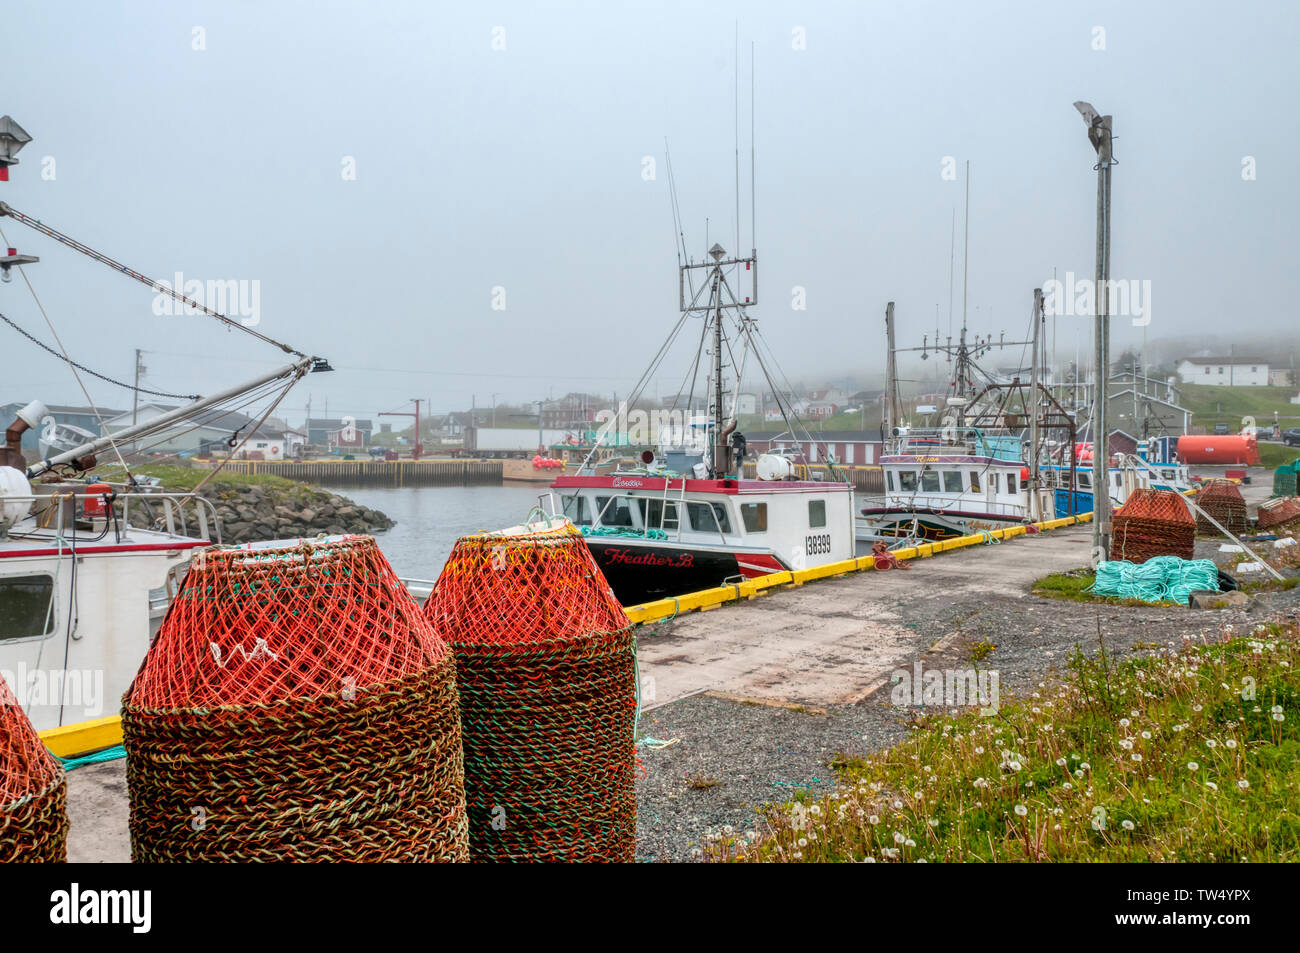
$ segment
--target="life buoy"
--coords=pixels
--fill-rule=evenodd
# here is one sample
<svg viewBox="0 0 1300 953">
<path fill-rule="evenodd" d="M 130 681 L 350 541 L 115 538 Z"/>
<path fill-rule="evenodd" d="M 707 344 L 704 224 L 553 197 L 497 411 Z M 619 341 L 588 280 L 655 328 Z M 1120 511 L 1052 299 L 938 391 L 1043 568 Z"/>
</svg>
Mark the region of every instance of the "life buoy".
<svg viewBox="0 0 1300 953">
<path fill-rule="evenodd" d="M 281 451 L 278 446 L 273 446 L 269 448 L 272 455 L 278 455 Z"/>
</svg>

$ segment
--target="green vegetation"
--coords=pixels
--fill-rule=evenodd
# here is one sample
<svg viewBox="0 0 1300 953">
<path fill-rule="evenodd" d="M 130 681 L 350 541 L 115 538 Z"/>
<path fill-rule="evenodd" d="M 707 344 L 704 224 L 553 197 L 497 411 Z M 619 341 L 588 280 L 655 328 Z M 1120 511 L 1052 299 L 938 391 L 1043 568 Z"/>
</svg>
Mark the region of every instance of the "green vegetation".
<svg viewBox="0 0 1300 953">
<path fill-rule="evenodd" d="M 190 490 L 211 473 L 210 469 L 189 467 L 170 464 L 149 464 L 130 468 L 133 475 L 156 477 L 162 481 L 164 487 L 170 490 Z M 211 480 L 222 484 L 275 486 L 286 488 L 303 487 L 302 483 L 281 477 L 262 474 L 247 475 L 223 469 Z M 120 465 L 98 466 L 93 472 L 99 478 L 113 482 L 125 481 L 125 475 Z"/>
<path fill-rule="evenodd" d="M 1300 457 L 1300 448 L 1293 447 L 1277 443 L 1262 443 L 1258 445 L 1262 465 L 1271 470 L 1288 464 Z"/>
<path fill-rule="evenodd" d="M 1095 594 L 1089 590 L 1095 581 L 1095 573 L 1089 570 L 1082 569 L 1059 573 L 1054 573 L 1039 579 L 1031 587 L 1032 593 L 1043 597 L 1083 603 L 1101 603 L 1130 606 L 1165 606 L 1176 605 L 1172 602 L 1146 603 L 1136 599 L 1101 596 Z"/>
<path fill-rule="evenodd" d="M 1193 412 L 1193 423 L 1211 429 L 1216 422 L 1227 422 L 1234 433 L 1240 429 L 1244 416 L 1255 417 L 1258 426 L 1272 426 L 1274 411 L 1279 414 L 1279 421 L 1284 430 L 1300 421 L 1300 405 L 1290 404 L 1289 399 L 1296 394 L 1296 388 L 1247 386 L 1243 387 L 1185 384 L 1180 386 L 1181 404 Z"/>
<path fill-rule="evenodd" d="M 1093 660 L 1076 651 L 1065 674 L 1024 699 L 1002 704 L 995 714 L 918 718 L 905 742 L 867 759 L 837 756 L 840 786 L 828 796 L 791 801 L 761 809 L 762 831 L 752 839 L 731 835 L 715 838 L 708 847 L 711 859 L 762 862 L 1050 861 L 1095 862 L 1246 861 L 1300 861 L 1300 818 L 1295 791 L 1300 788 L 1300 644 L 1296 627 L 1273 624 L 1236 636 L 1228 628 L 1214 644 L 1170 643 L 1157 654 L 1116 662 L 1103 652 Z"/>
<path fill-rule="evenodd" d="M 692 790 L 707 790 L 722 784 L 721 780 L 714 776 L 709 776 L 699 775 L 686 778 L 686 783 L 687 787 Z"/>
</svg>

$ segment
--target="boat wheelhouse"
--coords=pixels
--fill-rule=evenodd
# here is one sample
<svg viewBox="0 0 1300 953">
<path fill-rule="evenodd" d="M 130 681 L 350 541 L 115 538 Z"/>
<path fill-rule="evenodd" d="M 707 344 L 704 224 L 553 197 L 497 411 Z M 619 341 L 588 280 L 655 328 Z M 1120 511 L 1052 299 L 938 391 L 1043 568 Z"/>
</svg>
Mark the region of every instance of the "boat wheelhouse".
<svg viewBox="0 0 1300 953">
<path fill-rule="evenodd" d="M 885 494 L 860 498 L 857 509 L 857 538 L 866 541 L 883 540 L 893 542 L 909 539 L 938 541 L 1026 522 L 1030 512 L 1023 464 L 1017 460 L 963 454 L 941 455 L 901 454 L 881 457 Z"/>
<path fill-rule="evenodd" d="M 607 476 L 559 476 L 551 488 L 559 495 L 558 511 L 580 527 L 597 562 L 619 601 L 629 605 L 750 579 L 773 572 L 802 569 L 847 559 L 854 555 L 853 492 L 850 484 L 787 480 L 694 479 L 647 472 L 618 472 Z"/>
</svg>

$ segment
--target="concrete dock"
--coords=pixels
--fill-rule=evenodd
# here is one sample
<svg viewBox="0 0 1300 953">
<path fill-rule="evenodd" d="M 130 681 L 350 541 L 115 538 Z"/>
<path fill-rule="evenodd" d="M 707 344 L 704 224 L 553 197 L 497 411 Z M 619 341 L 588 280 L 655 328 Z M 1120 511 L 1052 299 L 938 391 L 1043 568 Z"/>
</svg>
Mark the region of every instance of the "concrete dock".
<svg viewBox="0 0 1300 953">
<path fill-rule="evenodd" d="M 910 562 L 910 568 L 859 574 L 780 591 L 736 605 L 681 616 L 669 623 L 644 629 L 639 641 L 639 658 L 643 679 L 646 707 L 662 706 L 697 692 L 716 691 L 743 699 L 823 707 L 857 704 L 887 681 L 890 673 L 920 651 L 943 639 L 948 633 L 920 623 L 938 618 L 945 607 L 993 596 L 1042 601 L 1027 595 L 1031 583 L 1042 576 L 1087 564 L 1092 530 L 1086 525 Z"/>
</svg>

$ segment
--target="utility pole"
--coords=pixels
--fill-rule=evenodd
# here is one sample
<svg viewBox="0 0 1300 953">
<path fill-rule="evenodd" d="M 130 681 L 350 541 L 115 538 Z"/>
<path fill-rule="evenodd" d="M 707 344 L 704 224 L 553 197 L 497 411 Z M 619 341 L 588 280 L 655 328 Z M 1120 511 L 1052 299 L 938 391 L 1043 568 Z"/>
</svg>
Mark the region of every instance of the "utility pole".
<svg viewBox="0 0 1300 953">
<path fill-rule="evenodd" d="M 135 426 L 138 422 L 139 386 L 141 374 L 147 373 L 147 368 L 141 364 L 142 350 L 138 348 L 134 350 L 135 358 L 134 379 L 133 400 L 132 425 Z"/>
<path fill-rule="evenodd" d="M 415 405 L 415 412 L 380 412 L 377 416 L 405 416 L 414 418 L 414 435 L 412 453 L 412 460 L 420 460 L 422 449 L 420 423 L 420 405 L 423 399 L 412 399 Z"/>
<path fill-rule="evenodd" d="M 886 307 L 885 318 L 887 337 L 887 348 L 885 426 L 886 439 L 893 433 L 893 429 L 898 423 L 898 386 L 895 348 L 894 301 L 889 301 Z"/>
<path fill-rule="evenodd" d="M 1112 117 L 1099 115 L 1089 103 L 1079 101 L 1074 104 L 1088 126 L 1088 137 L 1098 156 L 1096 168 L 1098 175 L 1096 251 L 1094 294 L 1095 304 L 1095 360 L 1097 371 L 1094 399 L 1093 481 L 1093 537 L 1094 559 L 1100 561 L 1108 558 L 1111 532 L 1111 514 L 1108 466 L 1109 458 L 1106 405 L 1109 358 L 1109 273 L 1111 168 L 1113 164 L 1112 135 Z"/>
<path fill-rule="evenodd" d="M 1042 517 L 1039 496 L 1040 475 L 1039 420 L 1039 402 L 1040 326 L 1043 321 L 1043 294 L 1041 288 L 1034 288 L 1032 319 L 1033 327 L 1032 341 L 1033 358 L 1031 372 L 1031 392 L 1034 400 L 1030 410 L 1030 464 L 1029 499 L 1031 520 L 1037 523 Z"/>
</svg>

